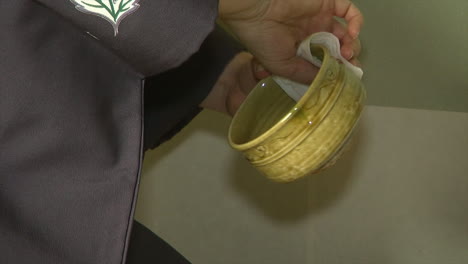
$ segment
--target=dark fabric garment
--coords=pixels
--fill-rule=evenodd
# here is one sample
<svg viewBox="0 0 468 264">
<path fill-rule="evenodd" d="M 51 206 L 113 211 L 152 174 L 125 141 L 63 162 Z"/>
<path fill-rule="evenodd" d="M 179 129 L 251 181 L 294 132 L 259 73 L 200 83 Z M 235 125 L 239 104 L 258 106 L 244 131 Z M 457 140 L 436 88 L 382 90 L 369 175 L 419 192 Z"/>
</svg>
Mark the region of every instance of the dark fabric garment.
<svg viewBox="0 0 468 264">
<path fill-rule="evenodd" d="M 78 263 L 123 263 L 126 259 L 142 157 L 142 108 L 144 76 L 150 73 L 161 73 L 180 64 L 196 51 L 203 40 L 213 27 L 217 1 L 140 1 L 141 8 L 121 22 L 119 35 L 115 38 L 110 24 L 98 17 L 78 12 L 69 1 L 46 1 L 16 0 L 0 2 L 0 145 L 0 263 L 10 264 L 37 263 L 59 264 Z M 144 100 L 149 102 L 148 127 L 147 147 L 154 146 L 169 138 L 199 111 L 197 106 L 208 92 L 222 67 L 234 53 L 226 49 L 227 45 L 210 43 L 211 47 L 192 57 L 203 63 L 201 68 L 195 68 L 198 81 L 190 86 L 165 85 L 176 76 L 173 71 L 167 75 L 151 78 L 147 86 L 152 92 Z M 176 102 L 155 107 L 166 94 L 168 102 L 176 97 L 170 94 L 184 94 L 184 87 L 191 90 L 181 104 Z M 143 237 L 145 241 L 154 241 L 152 236 L 145 235 L 149 230 L 137 226 L 133 237 Z M 177 72 L 184 75 L 201 63 L 189 62 Z M 156 246 L 165 252 L 171 247 Z M 216 47 L 225 47 L 216 51 L 209 51 Z M 133 248 L 140 248 L 137 241 Z M 159 111 L 168 115 L 163 117 Z"/>
<path fill-rule="evenodd" d="M 142 224 L 134 220 L 127 257 L 127 264 L 154 264 L 158 263 L 171 264 L 189 264 L 191 263 L 178 252 L 162 239 L 152 232 Z"/>
<path fill-rule="evenodd" d="M 216 82 L 218 77 L 222 72 L 227 63 L 243 48 L 226 33 L 221 28 L 217 27 L 208 37 L 203 43 L 199 51 L 183 64 L 162 74 L 145 79 L 145 103 L 144 110 L 145 114 L 144 129 L 145 138 L 144 143 L 145 149 L 155 148 L 160 144 L 173 136 L 198 114 L 201 109 L 195 102 L 202 102 Z M 165 124 L 164 128 L 161 124 Z"/>
<path fill-rule="evenodd" d="M 157 74 L 180 65 L 190 56 L 196 52 L 205 38 L 214 28 L 218 5 L 218 0 L 139 0 L 140 7 L 135 11 L 123 19 L 119 26 L 119 33 L 115 37 L 113 27 L 109 22 L 98 16 L 79 12 L 70 0 L 37 0 L 58 13 L 84 32 L 88 32 L 97 38 L 106 47 L 111 49 L 133 67 L 146 76 Z"/>
<path fill-rule="evenodd" d="M 141 161 L 142 129 L 142 76 L 134 71 L 111 52 L 43 6 L 29 0 L 1 1 L 0 8 L 0 25 L 3 36 L 0 43 L 0 239 L 1 263 L 15 264 L 32 263 L 122 263 L 133 214 L 135 195 Z"/>
<path fill-rule="evenodd" d="M 173 28 L 168 24 L 155 30 L 164 30 L 155 36 L 151 32 L 127 33 L 121 28 L 120 40 L 106 37 L 104 32 L 97 41 L 87 33 L 92 28 L 87 26 L 106 22 L 85 14 L 76 14 L 87 18 L 74 19 L 75 13 L 61 11 L 62 4 L 69 1 L 46 1 L 17 0 L 13 1 L 0 1 L 0 124 L 0 241 L 1 263 L 21 264 L 26 263 L 123 263 L 126 255 L 142 158 L 142 126 L 143 74 L 137 72 L 162 72 L 179 64 L 197 49 L 213 26 L 191 16 L 179 16 Z M 158 10 L 140 12 L 139 22 L 158 23 L 157 14 L 167 15 L 163 10 L 176 10 L 171 1 L 158 1 Z M 197 5 L 198 15 L 202 12 L 208 20 L 215 21 L 211 6 Z M 175 4 L 193 6 L 195 1 L 185 0 Z M 137 23 L 126 30 L 142 28 Z M 94 34 L 99 36 L 100 26 L 96 26 Z M 168 131 L 165 123 L 161 123 L 161 129 Z M 191 34 L 185 35 L 187 24 Z M 176 46 L 172 40 L 182 41 Z M 200 102 L 191 102 L 192 106 Z"/>
</svg>

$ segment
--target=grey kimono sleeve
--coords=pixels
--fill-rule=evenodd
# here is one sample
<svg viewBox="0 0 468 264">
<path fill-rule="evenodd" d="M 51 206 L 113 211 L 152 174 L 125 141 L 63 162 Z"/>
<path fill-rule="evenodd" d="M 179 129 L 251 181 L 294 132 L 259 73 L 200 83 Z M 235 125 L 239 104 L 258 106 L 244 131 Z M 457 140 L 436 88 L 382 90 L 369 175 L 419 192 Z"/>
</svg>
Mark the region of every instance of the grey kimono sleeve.
<svg viewBox="0 0 468 264">
<path fill-rule="evenodd" d="M 136 70 L 146 76 L 157 74 L 179 65 L 198 50 L 202 42 L 214 28 L 217 15 L 218 1 L 214 0 L 115 0 L 39 0 L 42 4 L 55 11 L 77 27 L 77 29 L 94 37 L 105 47 L 109 48 L 113 51 Z M 109 12 L 115 14 L 120 4 L 125 4 L 122 12 L 125 16 L 121 16 L 115 21 L 109 18 Z M 89 6 L 102 6 L 102 8 L 93 8 Z M 115 8 L 111 8 L 114 4 Z"/>
</svg>

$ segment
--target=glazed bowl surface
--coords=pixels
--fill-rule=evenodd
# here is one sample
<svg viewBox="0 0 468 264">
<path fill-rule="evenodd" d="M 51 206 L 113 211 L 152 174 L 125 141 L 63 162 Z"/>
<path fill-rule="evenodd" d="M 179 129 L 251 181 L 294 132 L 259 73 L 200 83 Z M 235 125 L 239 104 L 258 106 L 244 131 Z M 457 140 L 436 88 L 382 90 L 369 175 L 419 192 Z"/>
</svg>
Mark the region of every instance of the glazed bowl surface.
<svg viewBox="0 0 468 264">
<path fill-rule="evenodd" d="M 229 144 L 235 149 L 243 153 L 248 161 L 268 178 L 280 182 L 289 182 L 320 171 L 334 164 L 347 144 L 357 124 L 363 108 L 366 94 L 361 80 L 339 60 L 331 57 L 326 47 L 318 45 L 311 45 L 312 54 L 322 61 L 322 65 L 316 77 L 303 96 L 297 102 L 290 98 L 273 79 L 269 77 L 259 82 L 240 107 L 231 122 L 228 135 Z"/>
</svg>

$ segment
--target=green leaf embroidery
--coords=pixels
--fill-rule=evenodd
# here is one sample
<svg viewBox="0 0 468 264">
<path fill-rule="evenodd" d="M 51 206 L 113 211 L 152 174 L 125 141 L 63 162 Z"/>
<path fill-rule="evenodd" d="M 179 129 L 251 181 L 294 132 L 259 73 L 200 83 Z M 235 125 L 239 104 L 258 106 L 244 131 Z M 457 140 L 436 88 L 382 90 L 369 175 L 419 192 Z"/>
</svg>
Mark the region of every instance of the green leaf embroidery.
<svg viewBox="0 0 468 264">
<path fill-rule="evenodd" d="M 113 26 L 115 37 L 118 33 L 118 27 L 120 23 L 125 17 L 133 12 L 139 8 L 138 0 L 69 0 L 75 5 L 76 9 L 82 12 L 90 14 L 96 15 L 108 21 Z"/>
</svg>

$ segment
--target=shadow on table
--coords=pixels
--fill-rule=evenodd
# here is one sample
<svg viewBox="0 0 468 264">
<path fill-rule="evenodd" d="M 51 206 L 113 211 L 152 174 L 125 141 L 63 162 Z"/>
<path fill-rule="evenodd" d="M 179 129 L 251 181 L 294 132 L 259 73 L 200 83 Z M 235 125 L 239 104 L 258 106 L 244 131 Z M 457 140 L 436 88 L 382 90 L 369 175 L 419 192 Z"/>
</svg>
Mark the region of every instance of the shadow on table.
<svg viewBox="0 0 468 264">
<path fill-rule="evenodd" d="M 289 183 L 277 183 L 270 180 L 258 172 L 246 161 L 240 153 L 231 164 L 230 174 L 232 186 L 240 195 L 245 196 L 249 203 L 250 203 L 267 216 L 276 222 L 285 224 L 297 222 L 311 215 L 317 214 L 326 209 L 332 206 L 342 198 L 344 193 L 352 187 L 353 179 L 359 176 L 354 174 L 354 166 L 361 150 L 360 143 L 366 136 L 365 124 L 361 123 L 352 140 L 350 148 L 346 151 L 334 166 L 316 175 L 310 175 L 296 181 Z"/>
</svg>

